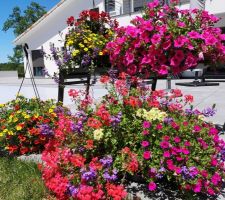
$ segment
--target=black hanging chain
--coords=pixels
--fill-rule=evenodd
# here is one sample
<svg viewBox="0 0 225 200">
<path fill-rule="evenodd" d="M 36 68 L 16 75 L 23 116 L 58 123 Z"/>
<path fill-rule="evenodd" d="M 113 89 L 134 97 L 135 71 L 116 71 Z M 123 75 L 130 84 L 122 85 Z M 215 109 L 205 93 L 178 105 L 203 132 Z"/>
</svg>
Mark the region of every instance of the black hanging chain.
<svg viewBox="0 0 225 200">
<path fill-rule="evenodd" d="M 23 49 L 25 54 L 26 60 L 26 68 L 25 66 L 24 76 L 21 83 L 17 94 L 21 93 L 19 92 L 21 91 L 25 78 L 25 76 L 27 72 L 28 70 L 30 75 L 32 85 L 35 95 L 36 98 L 39 99 L 40 99 L 40 96 L 35 82 L 34 77 L 33 71 L 32 71 L 28 56 L 28 52 L 27 49 L 29 49 L 28 45 L 26 42 L 24 46 L 23 47 Z M 17 95 L 16 100 L 18 97 L 18 95 Z"/>
</svg>

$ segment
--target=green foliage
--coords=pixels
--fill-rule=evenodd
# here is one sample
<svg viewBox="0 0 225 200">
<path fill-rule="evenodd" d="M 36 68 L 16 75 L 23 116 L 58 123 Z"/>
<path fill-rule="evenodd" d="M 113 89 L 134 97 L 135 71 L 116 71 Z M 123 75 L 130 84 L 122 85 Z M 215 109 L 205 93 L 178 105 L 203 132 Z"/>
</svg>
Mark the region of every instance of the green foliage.
<svg viewBox="0 0 225 200">
<path fill-rule="evenodd" d="M 20 8 L 17 6 L 13 8 L 12 14 L 10 14 L 8 19 L 5 22 L 2 29 L 3 31 L 7 31 L 12 28 L 15 35 L 16 36 L 17 36 L 21 34 L 34 23 L 41 17 L 46 13 L 45 7 L 42 6 L 35 2 L 31 2 L 31 3 L 23 12 L 23 14 L 20 13 L 22 13 Z"/>
<path fill-rule="evenodd" d="M 18 63 L 8 62 L 10 63 L 0 63 L 0 71 L 12 71 L 16 70 L 18 71 L 18 75 L 19 77 L 23 77 L 24 75 L 24 66 L 21 62 L 20 64 Z"/>
<path fill-rule="evenodd" d="M 18 46 L 17 44 L 17 46 L 13 48 L 13 56 L 8 56 L 8 59 L 10 63 L 12 63 L 19 64 L 23 62 L 23 53 L 22 46 Z"/>
<path fill-rule="evenodd" d="M 12 12 L 9 16 L 7 20 L 4 22 L 2 30 L 6 32 L 7 31 L 10 29 L 13 29 L 13 32 L 15 36 L 17 36 L 21 34 L 26 30 L 40 18 L 46 13 L 45 7 L 42 6 L 35 2 L 31 2 L 31 4 L 22 12 L 20 8 L 20 7 L 17 6 L 13 8 Z M 14 52 L 12 56 L 8 56 L 10 62 L 16 63 L 18 64 L 22 62 L 23 55 L 21 46 L 16 46 L 13 50 Z"/>
<path fill-rule="evenodd" d="M 44 199 L 45 196 L 47 196 L 47 191 L 42 181 L 40 172 L 38 169 L 36 164 L 32 162 L 24 162 L 13 158 L 9 158 L 1 157 L 0 160 L 0 200 L 20 200 L 39 200 Z"/>
</svg>

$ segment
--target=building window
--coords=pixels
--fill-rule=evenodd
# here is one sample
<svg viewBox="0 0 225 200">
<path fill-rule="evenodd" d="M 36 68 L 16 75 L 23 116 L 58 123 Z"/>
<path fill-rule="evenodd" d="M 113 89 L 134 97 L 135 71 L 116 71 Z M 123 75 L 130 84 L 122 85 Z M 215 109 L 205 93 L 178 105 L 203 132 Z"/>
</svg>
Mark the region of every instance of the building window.
<svg viewBox="0 0 225 200">
<path fill-rule="evenodd" d="M 105 11 L 109 13 L 115 11 L 115 0 L 105 0 Z"/>
<path fill-rule="evenodd" d="M 34 76 L 44 76 L 44 75 L 43 71 L 45 67 L 44 64 L 44 58 L 42 50 L 32 50 L 31 52 L 32 58 L 33 70 Z"/>
<path fill-rule="evenodd" d="M 144 6 L 148 3 L 154 1 L 152 0 L 133 0 L 133 11 L 135 12 L 143 10 Z"/>
<path fill-rule="evenodd" d="M 34 72 L 34 76 L 43 76 L 44 74 L 43 73 L 44 67 L 35 67 L 33 68 Z"/>
</svg>

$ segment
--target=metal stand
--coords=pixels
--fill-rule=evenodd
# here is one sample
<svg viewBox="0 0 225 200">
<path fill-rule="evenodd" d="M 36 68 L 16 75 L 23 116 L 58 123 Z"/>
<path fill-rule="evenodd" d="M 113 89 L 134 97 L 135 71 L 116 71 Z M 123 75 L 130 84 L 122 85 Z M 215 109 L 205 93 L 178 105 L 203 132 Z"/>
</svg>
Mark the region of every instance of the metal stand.
<svg viewBox="0 0 225 200">
<path fill-rule="evenodd" d="M 60 69 L 59 77 L 58 92 L 58 102 L 63 102 L 64 96 L 64 91 L 65 85 L 71 85 L 82 84 L 86 84 L 86 98 L 89 94 L 90 84 L 91 76 L 90 72 L 77 72 L 71 74 L 67 74 L 63 73 Z M 78 78 L 82 80 L 70 81 L 64 81 L 67 79 L 78 79 Z"/>
<path fill-rule="evenodd" d="M 37 99 L 40 99 L 40 97 L 35 81 L 33 71 L 30 64 L 28 55 L 28 51 L 29 47 L 27 43 L 25 43 L 25 45 L 23 47 L 24 52 L 26 59 L 26 65 L 24 73 L 24 76 L 21 83 L 19 88 L 18 93 L 19 94 L 22 88 L 25 78 L 27 71 L 29 72 L 32 85 L 35 95 Z M 17 100 L 18 96 L 18 94 L 16 98 Z"/>
<path fill-rule="evenodd" d="M 180 83 L 176 83 L 176 85 L 187 86 L 192 87 L 207 86 L 218 86 L 219 84 L 220 83 L 210 82 L 211 83 L 207 82 L 202 82 L 198 80 L 198 71 L 195 71 L 195 80 L 192 82 Z"/>
</svg>

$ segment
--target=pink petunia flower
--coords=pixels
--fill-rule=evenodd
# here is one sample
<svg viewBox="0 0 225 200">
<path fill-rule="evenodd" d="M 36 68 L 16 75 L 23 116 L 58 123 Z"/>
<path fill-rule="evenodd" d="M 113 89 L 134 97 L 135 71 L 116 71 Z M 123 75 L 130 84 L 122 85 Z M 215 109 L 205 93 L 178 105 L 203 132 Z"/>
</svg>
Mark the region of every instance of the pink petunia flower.
<svg viewBox="0 0 225 200">
<path fill-rule="evenodd" d="M 160 147 L 164 149 L 169 148 L 169 142 L 165 141 L 163 141 L 160 143 Z"/>
<path fill-rule="evenodd" d="M 198 183 L 194 186 L 193 190 L 196 194 L 197 193 L 201 192 L 202 185 L 199 183 Z"/>
<path fill-rule="evenodd" d="M 170 152 L 168 151 L 166 151 L 163 153 L 163 157 L 168 158 L 170 157 Z"/>
<path fill-rule="evenodd" d="M 149 131 L 147 130 L 143 130 L 142 133 L 144 135 L 148 135 L 149 133 Z"/>
<path fill-rule="evenodd" d="M 202 128 L 200 126 L 196 125 L 195 125 L 193 129 L 194 129 L 194 132 L 200 132 Z"/>
<path fill-rule="evenodd" d="M 151 127 L 151 123 L 147 121 L 144 121 L 143 124 L 143 128 L 150 128 Z"/>
<path fill-rule="evenodd" d="M 201 34 L 200 34 L 196 31 L 192 31 L 188 33 L 188 36 L 192 39 L 197 39 L 201 38 Z"/>
<path fill-rule="evenodd" d="M 177 135 L 174 139 L 175 144 L 176 143 L 179 143 L 181 140 Z"/>
<path fill-rule="evenodd" d="M 160 43 L 161 39 L 161 35 L 157 34 L 154 34 L 151 39 L 152 44 L 154 44 L 155 45 Z"/>
<path fill-rule="evenodd" d="M 150 191 L 154 191 L 156 188 L 156 184 L 154 182 L 150 182 L 148 186 L 148 188 Z"/>
<path fill-rule="evenodd" d="M 142 141 L 141 144 L 143 147 L 148 147 L 149 146 L 149 142 L 147 141 Z"/>
<path fill-rule="evenodd" d="M 149 159 L 151 158 L 151 152 L 149 151 L 145 151 L 143 154 L 144 159 L 148 160 Z"/>
</svg>

